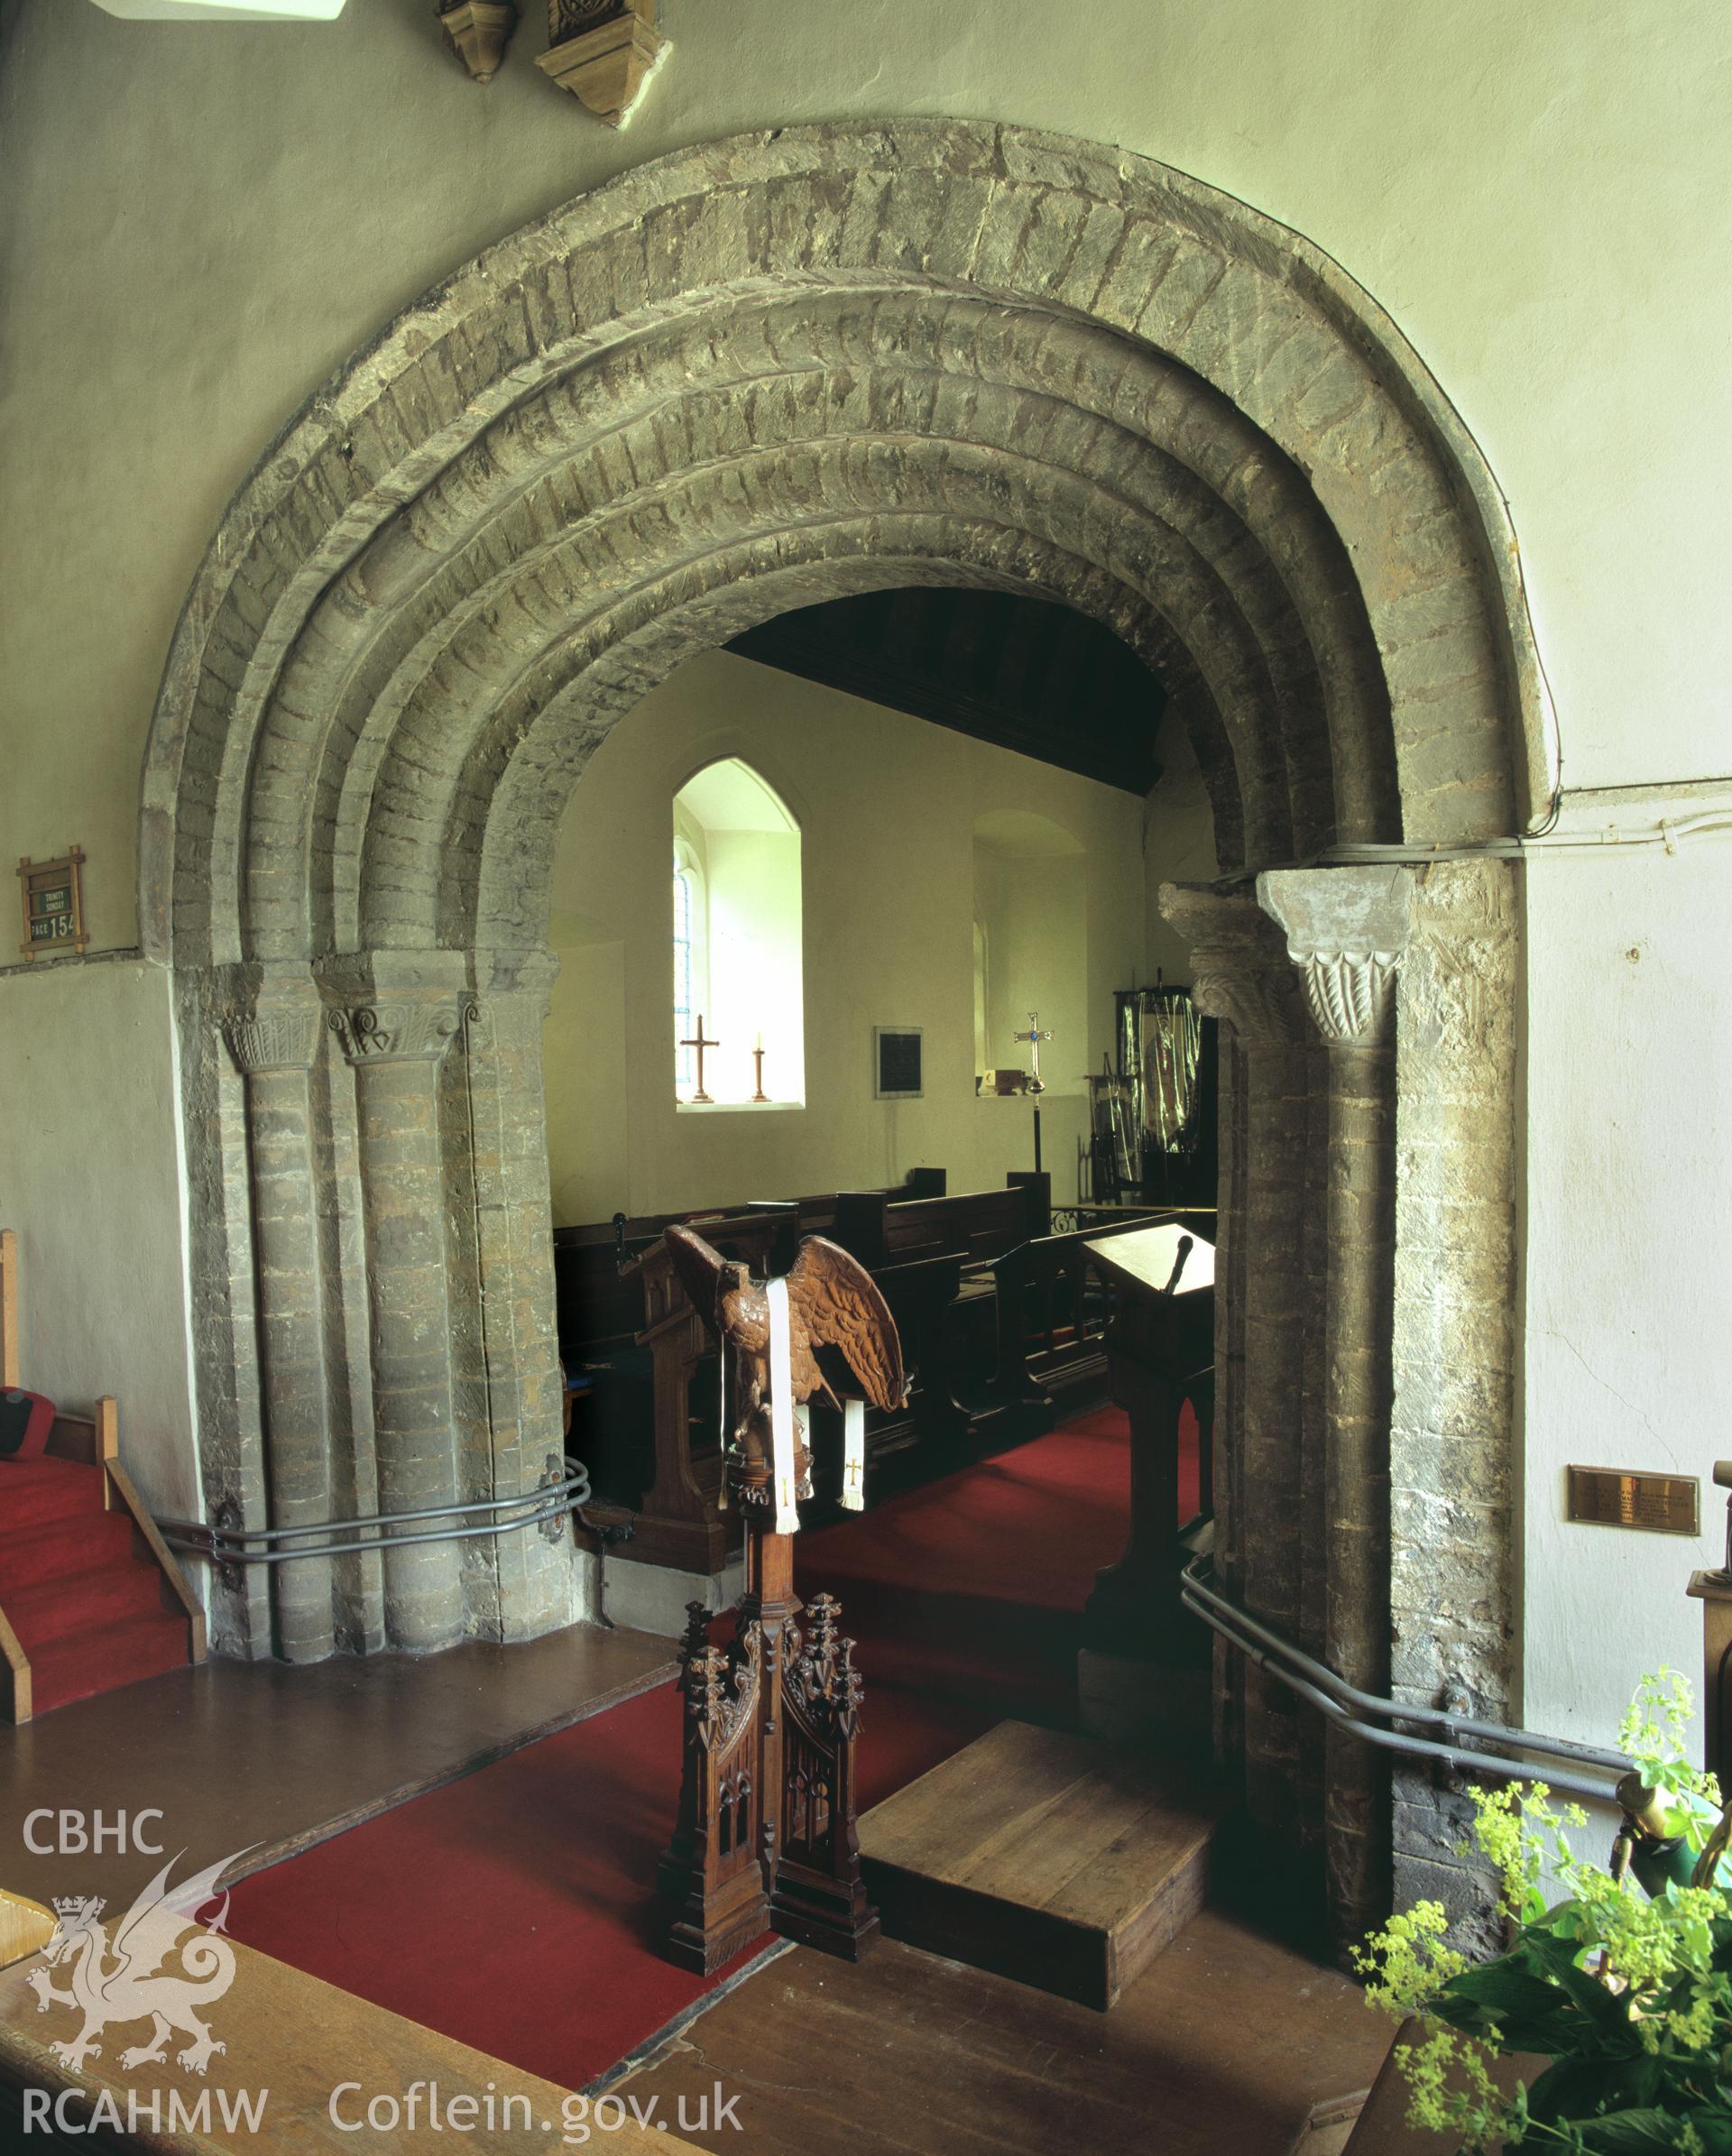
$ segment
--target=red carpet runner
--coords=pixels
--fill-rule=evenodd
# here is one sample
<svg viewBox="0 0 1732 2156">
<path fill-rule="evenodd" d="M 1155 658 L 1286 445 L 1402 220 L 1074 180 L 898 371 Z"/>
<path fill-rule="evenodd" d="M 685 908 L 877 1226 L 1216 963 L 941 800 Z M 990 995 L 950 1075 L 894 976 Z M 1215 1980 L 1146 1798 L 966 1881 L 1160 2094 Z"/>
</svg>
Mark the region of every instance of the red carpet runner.
<svg viewBox="0 0 1732 2156">
<path fill-rule="evenodd" d="M 592 2082 L 712 1987 L 659 1958 L 667 1912 L 652 1893 L 656 1861 L 670 1830 L 679 1769 L 679 1699 L 665 1685 L 245 1881 L 234 1893 L 230 1930 L 251 1946 L 563 2087 Z M 1108 1410 L 800 1542 L 802 1579 L 842 1599 L 868 1681 L 861 1808 L 867 1809 L 981 1733 L 1010 1704 L 1031 1712 L 1025 1686 L 1062 1712 L 1065 1682 L 1058 1654 L 1041 1646 L 1041 1622 L 1073 1627 L 1096 1568 L 1119 1555 L 1127 1521 L 1128 1470 L 1123 1416 Z M 942 1597 L 905 1592 L 929 1570 L 948 1582 Z M 938 1611 L 953 1628 L 941 1641 L 926 1630 Z"/>
</svg>

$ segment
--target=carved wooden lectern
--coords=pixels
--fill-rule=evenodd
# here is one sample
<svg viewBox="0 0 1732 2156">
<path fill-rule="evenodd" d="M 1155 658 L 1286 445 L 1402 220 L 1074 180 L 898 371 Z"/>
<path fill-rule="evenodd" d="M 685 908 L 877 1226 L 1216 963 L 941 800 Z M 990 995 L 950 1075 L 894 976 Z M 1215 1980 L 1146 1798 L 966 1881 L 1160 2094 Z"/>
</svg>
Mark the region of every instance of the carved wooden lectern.
<svg viewBox="0 0 1732 2156">
<path fill-rule="evenodd" d="M 790 1405 L 843 1388 L 884 1409 L 902 1406 L 907 1390 L 895 1325 L 871 1276 L 839 1246 L 808 1236 L 784 1283 L 757 1281 L 686 1229 L 669 1228 L 667 1246 L 691 1302 L 719 1338 L 733 1391 L 732 1433 L 723 1464 L 725 1497 L 744 1516 L 746 1585 L 732 1638 L 716 1645 L 703 1605 L 692 1603 L 680 1655 L 685 1718 L 681 1788 L 675 1835 L 659 1865 L 659 1885 L 678 1909 L 667 1942 L 669 1958 L 708 1976 L 768 1930 L 853 1960 L 877 1939 L 880 1920 L 861 1884 L 857 1834 L 855 1755 L 862 1688 L 834 1599 L 819 1594 L 805 1612 L 793 1589 L 792 1534 L 776 1531 L 808 1483 L 810 1459 L 798 1426 L 786 1468 L 794 1487 L 778 1488 L 769 1396 L 776 1380 L 771 1285 L 785 1291 Z"/>
</svg>

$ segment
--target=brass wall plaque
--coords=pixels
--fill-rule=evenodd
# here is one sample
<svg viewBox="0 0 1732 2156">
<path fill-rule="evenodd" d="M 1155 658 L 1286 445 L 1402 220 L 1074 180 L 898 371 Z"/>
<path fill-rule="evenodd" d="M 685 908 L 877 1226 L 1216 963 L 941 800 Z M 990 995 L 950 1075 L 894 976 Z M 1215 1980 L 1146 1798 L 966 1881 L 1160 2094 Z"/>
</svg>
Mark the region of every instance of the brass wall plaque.
<svg viewBox="0 0 1732 2156">
<path fill-rule="evenodd" d="M 1700 1533 L 1700 1480 L 1696 1478 L 1571 1465 L 1568 1469 L 1568 1521 L 1692 1536 Z"/>
</svg>

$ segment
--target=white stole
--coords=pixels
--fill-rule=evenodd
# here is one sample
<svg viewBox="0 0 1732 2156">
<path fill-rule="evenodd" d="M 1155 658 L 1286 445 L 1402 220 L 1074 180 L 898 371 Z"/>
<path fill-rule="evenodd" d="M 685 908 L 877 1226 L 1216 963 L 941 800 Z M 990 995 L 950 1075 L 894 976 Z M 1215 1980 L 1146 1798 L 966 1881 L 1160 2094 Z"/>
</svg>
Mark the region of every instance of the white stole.
<svg viewBox="0 0 1732 2156">
<path fill-rule="evenodd" d="M 720 1405 L 720 1452 L 722 1470 L 717 1508 L 724 1513 L 728 1508 L 727 1488 L 728 1454 L 731 1439 L 731 1405 L 729 1389 L 727 1341 L 725 1331 L 718 1326 L 718 1384 Z"/>
<path fill-rule="evenodd" d="M 778 1277 L 766 1281 L 769 1336 L 769 1366 L 772 1473 L 776 1513 L 774 1533 L 789 1534 L 799 1532 L 794 1453 L 795 1406 L 792 1396 L 790 1319 L 786 1279 Z"/>
<path fill-rule="evenodd" d="M 865 1404 L 863 1400 L 849 1397 L 843 1404 L 844 1446 L 843 1483 L 841 1503 L 843 1508 L 858 1511 L 863 1509 L 863 1497 Z"/>
</svg>

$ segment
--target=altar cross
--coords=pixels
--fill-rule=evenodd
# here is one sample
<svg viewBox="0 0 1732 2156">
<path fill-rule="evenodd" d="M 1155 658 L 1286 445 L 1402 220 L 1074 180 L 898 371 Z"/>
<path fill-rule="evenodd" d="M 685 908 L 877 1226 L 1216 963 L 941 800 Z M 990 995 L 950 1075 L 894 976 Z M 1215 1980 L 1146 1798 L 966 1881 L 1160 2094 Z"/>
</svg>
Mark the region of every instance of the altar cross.
<svg viewBox="0 0 1732 2156">
<path fill-rule="evenodd" d="M 1053 1029 L 1039 1029 L 1037 1011 L 1031 1009 L 1029 1013 L 1030 1026 L 1029 1030 L 1014 1033 L 1013 1037 L 1017 1043 L 1029 1045 L 1031 1052 L 1031 1071 L 1028 1092 L 1038 1095 L 1046 1090 L 1040 1073 L 1039 1059 L 1039 1046 L 1041 1042 L 1053 1040 Z"/>
<path fill-rule="evenodd" d="M 705 1049 L 720 1046 L 719 1040 L 705 1038 L 705 1018 L 699 1013 L 694 1037 L 680 1040 L 678 1046 L 693 1047 L 696 1053 L 696 1087 L 692 1098 L 692 1104 L 713 1104 L 705 1088 L 704 1078 L 704 1057 Z"/>
</svg>

